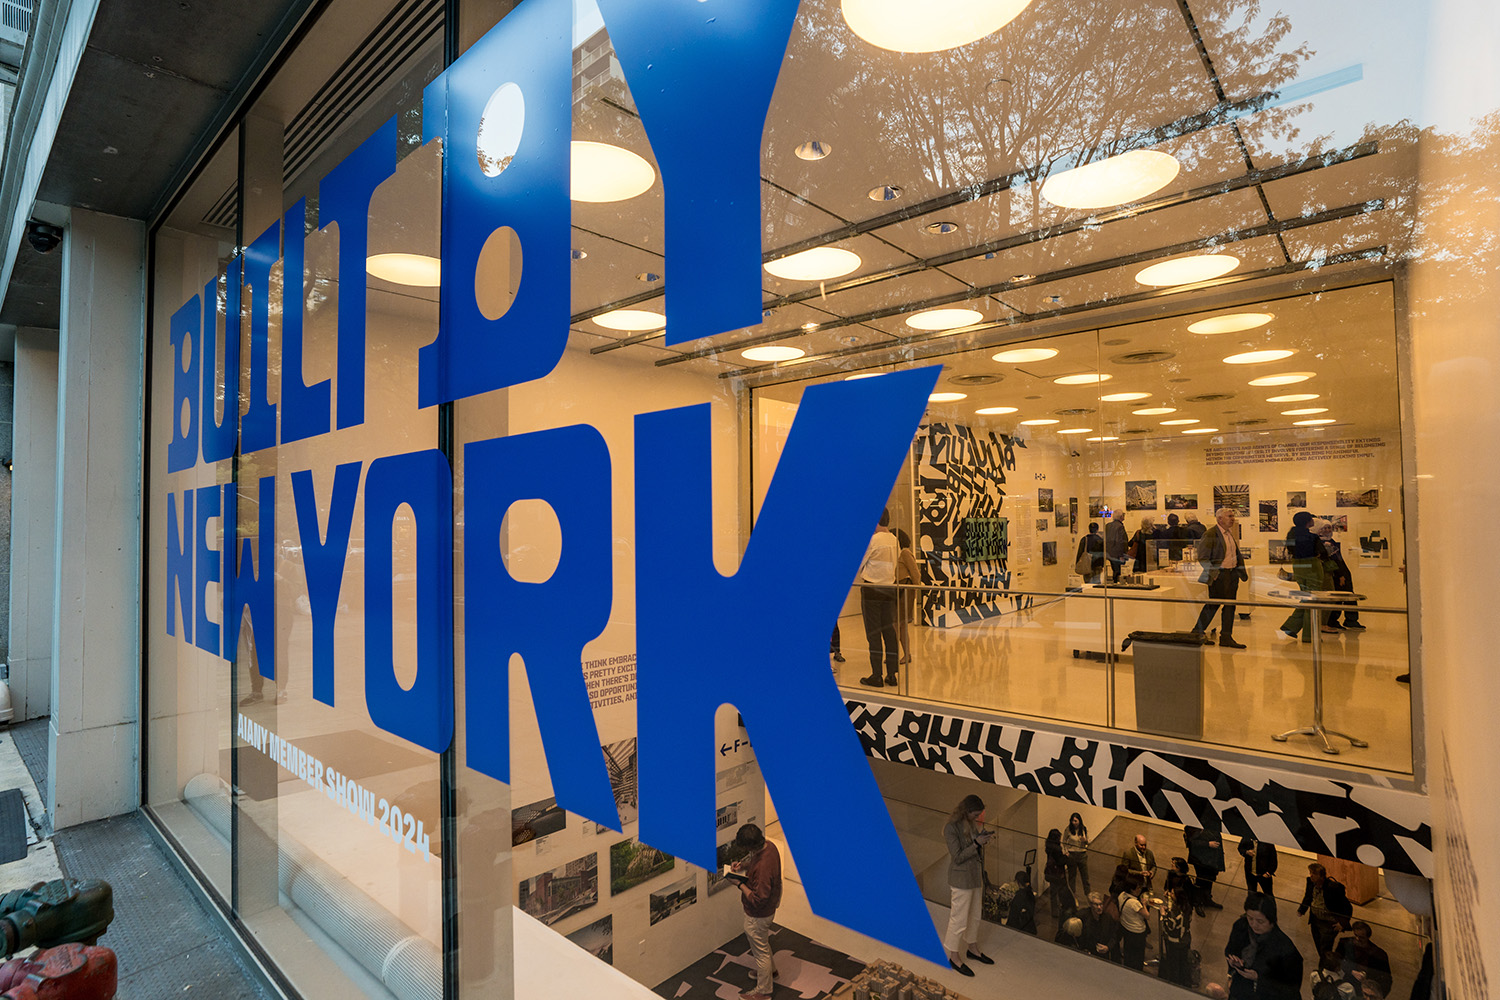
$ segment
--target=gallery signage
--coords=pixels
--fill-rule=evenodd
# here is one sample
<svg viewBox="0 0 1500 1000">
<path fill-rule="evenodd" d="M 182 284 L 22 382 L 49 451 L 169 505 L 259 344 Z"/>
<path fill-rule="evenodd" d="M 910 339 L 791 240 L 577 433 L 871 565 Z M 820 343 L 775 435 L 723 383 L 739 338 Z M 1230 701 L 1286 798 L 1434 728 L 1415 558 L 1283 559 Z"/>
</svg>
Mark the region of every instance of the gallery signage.
<svg viewBox="0 0 1500 1000">
<path fill-rule="evenodd" d="M 713 564 L 709 405 L 637 414 L 634 431 L 640 839 L 710 870 L 716 868 L 714 713 L 727 702 L 743 715 L 815 913 L 909 951 L 942 962 L 941 945 L 825 660 L 827 640 L 939 373 L 929 368 L 807 390 L 737 572 L 726 577 Z M 450 748 L 454 734 L 453 626 L 464 629 L 467 767 L 510 781 L 509 659 L 524 658 L 556 799 L 566 810 L 620 829 L 583 670 L 583 649 L 608 624 L 612 603 L 611 452 L 597 429 L 578 424 L 464 444 L 463 620 L 453 621 L 453 464 L 436 448 L 359 462 L 251 482 L 183 489 L 166 496 L 167 634 L 232 659 L 248 621 L 260 673 L 276 676 L 277 487 L 290 485 L 313 624 L 313 697 L 334 705 L 334 629 L 355 511 L 364 505 L 365 705 L 378 727 L 437 753 Z M 444 149 L 439 336 L 419 352 L 416 407 L 431 407 L 548 377 L 569 340 L 572 0 L 525 0 L 424 90 L 424 139 Z M 760 139 L 799 0 L 727 5 L 636 0 L 598 0 L 662 174 L 672 290 L 667 307 L 668 344 L 697 339 L 761 322 Z M 369 207 L 376 188 L 397 170 L 397 126 L 393 116 L 319 182 L 316 228 L 338 227 L 337 363 L 331 380 L 302 380 L 305 199 L 243 249 L 224 280 L 225 315 L 236 325 L 247 296 L 250 320 L 248 378 L 227 380 L 216 420 L 216 370 L 241 371 L 239 337 L 228 335 L 217 359 L 218 282 L 183 304 L 170 319 L 173 367 L 169 473 L 363 425 Z M 494 543 L 507 510 L 519 500 L 549 503 L 565 539 L 558 568 L 542 583 L 514 580 Z M 392 636 L 394 555 L 389 526 L 404 505 L 415 519 L 417 673 L 410 688 L 397 683 Z M 471 276 L 485 242 L 508 228 L 524 251 L 524 270 L 510 306 L 497 316 L 482 307 Z M 515 152 L 501 164 L 475 151 L 485 110 L 502 87 L 519 88 L 524 115 Z M 269 398 L 271 272 L 278 259 L 284 268 L 279 398 Z M 239 497 L 255 497 L 254 535 L 237 537 Z M 785 552 L 809 554 L 789 586 Z M 227 526 L 220 551 L 206 532 L 212 518 Z M 208 584 L 219 583 L 222 603 L 205 604 Z M 851 854 L 864 874 L 849 878 Z"/>
</svg>

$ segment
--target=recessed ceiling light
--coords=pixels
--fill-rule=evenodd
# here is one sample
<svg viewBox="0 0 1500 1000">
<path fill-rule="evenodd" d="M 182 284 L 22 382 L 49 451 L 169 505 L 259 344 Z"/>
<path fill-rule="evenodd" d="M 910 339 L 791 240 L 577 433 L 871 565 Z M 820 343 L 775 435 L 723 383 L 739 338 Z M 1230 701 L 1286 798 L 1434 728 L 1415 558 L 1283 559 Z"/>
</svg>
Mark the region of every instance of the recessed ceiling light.
<svg viewBox="0 0 1500 1000">
<path fill-rule="evenodd" d="M 1320 398 L 1319 394 L 1305 393 L 1298 393 L 1275 396 L 1267 398 L 1267 402 L 1272 403 L 1287 403 L 1308 401 Z"/>
<path fill-rule="evenodd" d="M 620 309 L 604 313 L 592 318 L 593 322 L 604 328 L 618 331 L 639 332 L 661 329 L 666 325 L 666 317 L 661 313 L 643 310 Z"/>
<path fill-rule="evenodd" d="M 1252 380 L 1247 384 L 1253 386 L 1275 386 L 1299 383 L 1316 376 L 1313 372 L 1291 372 L 1275 375 L 1265 376 Z"/>
<path fill-rule="evenodd" d="M 950 221 L 939 221 L 927 225 L 923 227 L 924 231 L 932 235 L 947 235 L 957 231 L 959 228 L 958 224 Z"/>
<path fill-rule="evenodd" d="M 1328 408 L 1324 407 L 1305 408 L 1293 409 L 1281 412 L 1281 415 L 1306 416 L 1328 412 Z"/>
<path fill-rule="evenodd" d="M 637 273 L 636 279 L 644 283 L 653 283 L 661 281 L 661 275 L 650 271 Z"/>
<path fill-rule="evenodd" d="M 933 309 L 910 315 L 905 321 L 907 326 L 920 330 L 936 331 L 954 329 L 971 325 L 983 319 L 983 314 L 973 309 Z"/>
<path fill-rule="evenodd" d="M 816 322 L 809 322 L 802 325 L 801 329 L 808 332 L 814 331 L 819 328 L 819 324 Z"/>
<path fill-rule="evenodd" d="M 863 379 L 877 377 L 886 373 L 880 372 L 864 372 L 849 375 L 845 377 L 846 381 Z"/>
<path fill-rule="evenodd" d="M 370 256 L 367 260 L 367 272 L 372 276 L 398 284 L 421 287 L 439 287 L 441 283 L 441 264 L 439 259 L 425 255 L 405 253 L 384 253 Z"/>
<path fill-rule="evenodd" d="M 1092 432 L 1092 428 L 1078 427 L 1080 428 L 1075 428 L 1061 429 L 1056 432 L 1061 435 L 1072 435 L 1090 433 Z"/>
<path fill-rule="evenodd" d="M 1161 422 L 1161 426 L 1170 426 L 1187 425 L 1199 423 L 1201 420 L 1194 418 L 1180 418 Z"/>
<path fill-rule="evenodd" d="M 638 196 L 651 188 L 656 181 L 656 172 L 649 162 L 634 152 L 609 144 L 577 140 L 571 142 L 570 196 L 573 201 L 600 203 L 622 201 Z"/>
<path fill-rule="evenodd" d="M 994 407 L 981 408 L 974 412 L 979 415 L 1001 415 L 1014 413 L 1018 412 L 1018 408 L 1005 406 L 996 406 Z"/>
<path fill-rule="evenodd" d="M 955 402 L 967 398 L 967 394 L 959 392 L 937 392 L 929 394 L 928 402 L 939 403 Z"/>
<path fill-rule="evenodd" d="M 1180 163 L 1171 155 L 1151 150 L 1133 150 L 1104 160 L 1068 170 L 1051 177 L 1042 186 L 1041 196 L 1052 204 L 1075 209 L 1091 209 L 1115 206 L 1137 201 L 1169 184 L 1180 172 Z"/>
<path fill-rule="evenodd" d="M 1085 441 L 1098 443 L 1103 442 L 1111 442 L 1120 440 L 1117 436 L 1099 436 L 1095 437 L 1086 438 Z"/>
<path fill-rule="evenodd" d="M 908 0 L 842 0 L 841 7 L 845 21 L 854 33 L 870 44 L 890 51 L 921 53 L 942 51 L 966 45 L 999 30 L 1024 10 L 1032 0 L 948 0 L 936 7 L 913 4 Z"/>
<path fill-rule="evenodd" d="M 589 256 L 585 250 L 576 248 L 571 250 L 571 258 L 576 261 L 585 259 Z"/>
<path fill-rule="evenodd" d="M 1293 422 L 1295 426 L 1313 426 L 1331 424 L 1337 421 L 1332 418 L 1320 418 Z"/>
<path fill-rule="evenodd" d="M 883 185 L 871 189 L 868 193 L 868 197 L 872 200 L 877 201 L 890 201 L 899 199 L 903 195 L 903 190 L 900 186 L 890 185 Z"/>
<path fill-rule="evenodd" d="M 1209 318 L 1195 322 L 1188 327 L 1190 333 L 1205 335 L 1212 335 L 1239 332 L 1257 328 L 1274 320 L 1274 314 L 1254 312 L 1223 315 Z"/>
<path fill-rule="evenodd" d="M 1024 283 L 1034 281 L 1038 277 L 1034 274 L 1028 273 L 1024 273 L 1020 274 L 1012 275 L 1011 281 L 1017 283 Z"/>
<path fill-rule="evenodd" d="M 1047 360 L 1058 355 L 1058 350 L 1049 348 L 1020 348 L 1001 352 L 993 355 L 992 360 L 1004 363 L 1023 363 Z"/>
<path fill-rule="evenodd" d="M 1271 349 L 1240 353 L 1223 359 L 1223 363 L 1236 365 L 1265 363 L 1284 359 L 1293 355 L 1296 351 L 1281 349 Z"/>
<path fill-rule="evenodd" d="M 821 160 L 831 154 L 832 148 L 830 143 L 814 140 L 809 140 L 798 145 L 795 149 L 795 154 L 798 158 L 809 161 Z"/>
<path fill-rule="evenodd" d="M 1240 263 L 1236 256 L 1222 254 L 1207 254 L 1169 260 L 1147 267 L 1136 274 L 1136 281 L 1147 286 L 1162 287 L 1189 284 L 1212 279 L 1233 271 Z"/>
<path fill-rule="evenodd" d="M 1021 421 L 1019 425 L 1026 426 L 1037 426 L 1054 425 L 1060 423 L 1058 419 L 1042 418 Z"/>
<path fill-rule="evenodd" d="M 1198 434 L 1217 433 L 1219 428 L 1192 428 L 1184 430 L 1180 433 L 1187 434 Z"/>
<path fill-rule="evenodd" d="M 1139 400 L 1148 398 L 1153 394 L 1146 392 L 1121 392 L 1099 396 L 1100 401 L 1109 402 L 1123 402 Z"/>
<path fill-rule="evenodd" d="M 774 276 L 786 279 L 815 281 L 839 277 L 857 270 L 862 264 L 861 258 L 854 252 L 835 247 L 818 247 L 767 262 L 763 265 L 764 269 Z"/>
<path fill-rule="evenodd" d="M 1163 415 L 1176 412 L 1176 408 L 1172 407 L 1150 407 L 1131 411 L 1135 415 Z"/>
<path fill-rule="evenodd" d="M 806 352 L 797 348 L 779 345 L 769 345 L 751 348 L 741 352 L 741 356 L 748 360 L 764 362 L 779 362 L 793 360 L 804 356 Z"/>
<path fill-rule="evenodd" d="M 1089 385 L 1098 384 L 1112 379 L 1113 375 L 1101 373 L 1089 373 L 1064 376 L 1053 379 L 1055 384 L 1064 385 Z"/>
</svg>

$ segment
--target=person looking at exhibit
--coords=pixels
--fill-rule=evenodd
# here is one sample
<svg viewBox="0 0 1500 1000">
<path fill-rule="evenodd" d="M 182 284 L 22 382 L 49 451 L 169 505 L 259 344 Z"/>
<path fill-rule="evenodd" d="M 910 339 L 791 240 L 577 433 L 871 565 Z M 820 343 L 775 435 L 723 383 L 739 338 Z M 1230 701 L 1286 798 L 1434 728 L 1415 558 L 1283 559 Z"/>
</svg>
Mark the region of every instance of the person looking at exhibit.
<svg viewBox="0 0 1500 1000">
<path fill-rule="evenodd" d="M 1343 554 L 1343 545 L 1334 538 L 1332 523 L 1322 522 L 1329 524 L 1327 534 L 1320 533 L 1331 591 L 1353 591 L 1352 574 Z M 1327 611 L 1324 629 L 1362 631 L 1366 628 L 1360 623 L 1356 602 L 1352 601 L 1339 602 L 1346 608 Z"/>
<path fill-rule="evenodd" d="M 1099 524 L 1091 521 L 1088 525 L 1088 534 L 1081 538 L 1075 559 L 1075 572 L 1084 578 L 1086 583 L 1099 584 L 1106 555 L 1106 541 L 1099 533 Z"/>
<path fill-rule="evenodd" d="M 1144 898 L 1148 886 L 1141 880 L 1133 877 L 1120 893 L 1117 900 L 1120 914 L 1119 920 L 1122 963 L 1127 968 L 1139 971 L 1143 969 L 1149 928 L 1148 917 L 1151 910 Z"/>
<path fill-rule="evenodd" d="M 1221 604 L 1205 604 L 1192 631 L 1201 635 L 1205 633 L 1217 609 L 1220 613 L 1219 646 L 1241 650 L 1247 647 L 1232 637 L 1236 606 L 1232 602 L 1237 595 L 1239 583 L 1249 577 L 1240 559 L 1235 510 L 1225 507 L 1217 510 L 1215 526 L 1207 530 L 1196 546 L 1197 559 L 1202 566 L 1199 582 L 1207 584 L 1209 599 L 1226 602 Z"/>
<path fill-rule="evenodd" d="M 740 885 L 744 915 L 744 928 L 755 964 L 756 980 L 754 990 L 740 993 L 743 1000 L 769 1000 L 773 991 L 775 974 L 770 945 L 770 929 L 782 895 L 781 861 L 778 847 L 766 839 L 760 827 L 748 822 L 738 829 L 735 840 L 737 846 L 748 853 L 731 867 L 746 877 Z"/>
<path fill-rule="evenodd" d="M 1144 515 L 1141 520 L 1138 530 L 1132 537 L 1126 554 L 1134 559 L 1132 572 L 1138 574 L 1145 573 L 1149 567 L 1148 556 L 1148 551 L 1155 541 L 1157 534 L 1154 516 L 1150 515 Z"/>
<path fill-rule="evenodd" d="M 1112 582 L 1118 583 L 1123 565 L 1126 559 L 1128 533 L 1124 523 L 1125 512 L 1118 510 L 1113 513 L 1110 521 L 1106 524 L 1104 534 L 1104 551 L 1112 570 Z M 1091 523 L 1089 531 L 1094 532 L 1096 526 Z"/>
<path fill-rule="evenodd" d="M 911 662 L 910 632 L 909 627 L 913 612 L 917 591 L 911 586 L 920 583 L 920 576 L 910 537 L 905 530 L 898 528 L 895 532 L 899 547 L 897 567 L 898 601 L 898 640 L 901 654 L 900 663 L 904 665 Z"/>
<path fill-rule="evenodd" d="M 1292 572 L 1299 591 L 1310 592 L 1328 589 L 1325 577 L 1325 558 L 1321 541 L 1314 529 L 1315 518 L 1309 511 L 1301 510 L 1293 518 L 1293 526 L 1286 535 L 1287 551 L 1292 563 Z M 1296 639 L 1300 634 L 1302 642 L 1311 642 L 1311 617 L 1307 608 L 1299 606 L 1293 610 L 1280 627 L 1280 631 L 1289 638 Z"/>
<path fill-rule="evenodd" d="M 1185 547 L 1185 542 L 1194 540 L 1192 535 L 1185 527 L 1181 525 L 1179 515 L 1175 513 L 1168 513 L 1167 518 L 1167 524 L 1160 534 L 1161 538 L 1169 542 L 1168 549 L 1168 557 L 1170 561 L 1175 562 L 1182 560 Z"/>
<path fill-rule="evenodd" d="M 950 889 L 950 918 L 944 942 L 952 968 L 966 976 L 975 975 L 964 959 L 971 958 L 984 964 L 993 964 L 993 960 L 976 949 L 982 913 L 984 847 L 994 834 L 983 826 L 986 805 L 979 796 L 971 794 L 964 797 L 950 815 L 943 832 L 950 859 L 948 878 Z"/>
<path fill-rule="evenodd" d="M 1297 911 L 1299 915 L 1307 915 L 1317 954 L 1321 955 L 1333 949 L 1336 936 L 1349 922 L 1352 916 L 1352 904 L 1348 901 L 1345 888 L 1342 883 L 1328 875 L 1325 867 L 1320 862 L 1308 865 L 1309 875 L 1306 881 L 1305 893 Z"/>
<path fill-rule="evenodd" d="M 868 643 L 871 666 L 871 676 L 861 678 L 860 683 L 867 686 L 880 687 L 897 684 L 899 655 L 897 626 L 898 604 L 896 584 L 899 555 L 899 542 L 889 528 L 890 514 L 888 508 L 882 512 L 878 528 L 872 537 L 857 576 L 861 589 L 861 611 Z"/>
</svg>

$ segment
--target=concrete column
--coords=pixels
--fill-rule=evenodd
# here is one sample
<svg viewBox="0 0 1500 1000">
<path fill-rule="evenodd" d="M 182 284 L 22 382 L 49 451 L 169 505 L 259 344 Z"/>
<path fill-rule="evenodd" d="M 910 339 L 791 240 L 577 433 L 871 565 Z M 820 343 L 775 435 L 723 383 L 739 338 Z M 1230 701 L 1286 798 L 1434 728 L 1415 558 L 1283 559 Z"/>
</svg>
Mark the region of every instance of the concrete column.
<svg viewBox="0 0 1500 1000">
<path fill-rule="evenodd" d="M 17 331 L 15 346 L 14 439 L 11 506 L 12 520 L 9 625 L 10 643 L 8 669 L 15 722 L 50 716 L 50 701 L 56 557 L 55 546 L 57 464 L 58 331 L 23 327 Z"/>
<path fill-rule="evenodd" d="M 55 829 L 133 811 L 139 804 L 140 548 L 145 229 L 142 223 L 74 209 L 65 239 L 59 356 L 56 563 L 57 583 L 52 677 L 48 809 Z"/>
</svg>

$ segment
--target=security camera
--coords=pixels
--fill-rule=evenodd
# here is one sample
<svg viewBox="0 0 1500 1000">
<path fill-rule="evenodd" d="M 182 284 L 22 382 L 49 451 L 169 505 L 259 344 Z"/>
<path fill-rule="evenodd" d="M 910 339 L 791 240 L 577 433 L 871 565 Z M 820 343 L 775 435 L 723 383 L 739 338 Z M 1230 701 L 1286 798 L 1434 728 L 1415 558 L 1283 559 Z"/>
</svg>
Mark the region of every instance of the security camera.
<svg viewBox="0 0 1500 1000">
<path fill-rule="evenodd" d="M 62 242 L 64 231 L 61 227 L 33 219 L 28 221 L 26 231 L 27 240 L 38 253 L 46 254 L 52 251 Z"/>
</svg>

